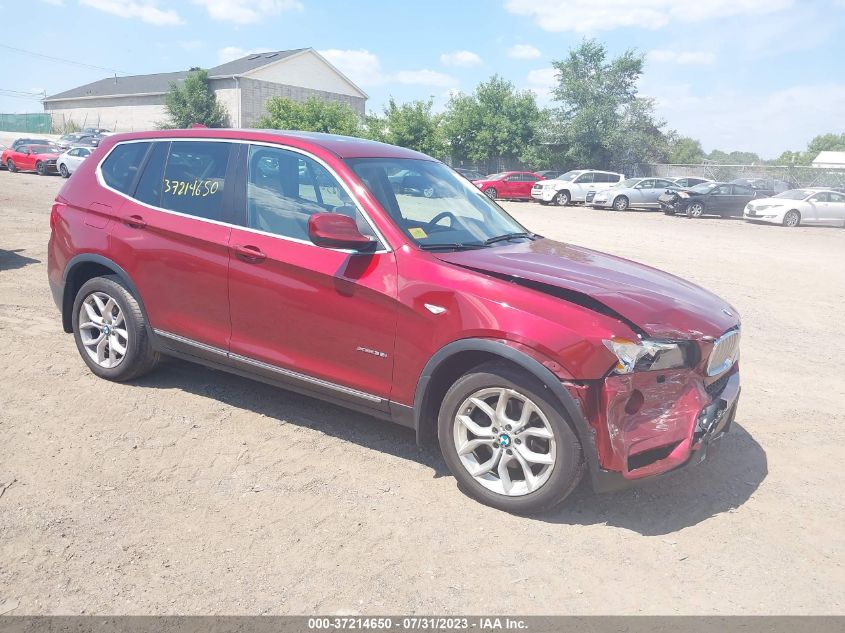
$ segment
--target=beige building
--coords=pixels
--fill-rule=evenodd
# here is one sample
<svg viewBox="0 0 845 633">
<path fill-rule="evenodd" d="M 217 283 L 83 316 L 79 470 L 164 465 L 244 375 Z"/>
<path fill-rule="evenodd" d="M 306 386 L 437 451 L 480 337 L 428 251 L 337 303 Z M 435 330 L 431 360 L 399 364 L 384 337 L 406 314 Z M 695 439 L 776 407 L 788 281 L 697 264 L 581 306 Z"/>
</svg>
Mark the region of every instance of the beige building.
<svg viewBox="0 0 845 633">
<path fill-rule="evenodd" d="M 250 127 L 266 112 L 265 103 L 270 97 L 281 96 L 300 102 L 312 97 L 348 104 L 363 117 L 368 95 L 312 48 L 294 50 L 257 53 L 208 69 L 210 84 L 218 99 L 228 111 L 231 127 Z M 81 127 L 100 127 L 116 131 L 130 131 L 154 128 L 166 119 L 164 100 L 172 82 L 183 82 L 189 71 L 132 76 L 115 76 L 44 98 L 44 109 L 53 116 L 54 126 L 60 126 L 70 119 Z"/>
</svg>

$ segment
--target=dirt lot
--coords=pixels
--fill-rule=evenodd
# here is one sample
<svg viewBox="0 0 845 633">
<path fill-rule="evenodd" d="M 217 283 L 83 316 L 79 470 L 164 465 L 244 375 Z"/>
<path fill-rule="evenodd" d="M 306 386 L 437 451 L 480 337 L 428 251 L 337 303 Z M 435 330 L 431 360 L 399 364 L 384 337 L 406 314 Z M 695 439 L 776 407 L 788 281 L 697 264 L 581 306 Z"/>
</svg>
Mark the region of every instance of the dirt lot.
<svg viewBox="0 0 845 633">
<path fill-rule="evenodd" d="M 268 386 L 175 361 L 135 384 L 115 384 L 94 378 L 79 358 L 71 337 L 63 333 L 45 281 L 49 207 L 62 179 L 0 172 L 0 491 L 0 597 L 0 613 L 223 614 L 366 613 L 698 613 L 844 613 L 843 518 L 845 443 L 845 390 L 840 363 L 845 356 L 845 229 L 831 228 L 786 229 L 713 219 L 694 221 L 641 212 L 621 213 L 509 203 L 505 205 L 531 228 L 546 235 L 627 256 L 687 277 L 729 299 L 744 315 L 743 392 L 736 429 L 711 462 L 635 490 L 596 497 L 583 485 L 562 509 L 538 518 L 518 518 L 479 505 L 461 494 L 434 449 L 418 451 L 411 432 Z"/>
</svg>

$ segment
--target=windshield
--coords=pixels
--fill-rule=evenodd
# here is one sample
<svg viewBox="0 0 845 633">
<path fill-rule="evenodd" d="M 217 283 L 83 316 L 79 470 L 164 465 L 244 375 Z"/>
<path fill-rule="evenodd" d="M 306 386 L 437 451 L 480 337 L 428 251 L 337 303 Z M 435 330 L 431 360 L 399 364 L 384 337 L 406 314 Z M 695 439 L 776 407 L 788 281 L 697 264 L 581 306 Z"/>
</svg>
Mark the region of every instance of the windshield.
<svg viewBox="0 0 845 633">
<path fill-rule="evenodd" d="M 526 233 L 525 229 L 476 187 L 441 163 L 416 159 L 363 158 L 346 160 L 348 164 L 396 224 L 416 243 L 425 248 L 439 245 L 459 247 L 470 246 L 483 246 L 488 239 L 514 233 Z M 393 176 L 404 171 L 405 175 L 398 179 Z"/>
<path fill-rule="evenodd" d="M 53 153 L 56 151 L 52 147 L 48 146 L 39 145 L 37 146 L 31 146 L 31 150 L 33 154 L 38 154 Z"/>
<path fill-rule="evenodd" d="M 618 183 L 612 187 L 617 188 L 631 188 L 633 187 L 642 180 L 638 178 L 631 178 L 633 179 L 628 179 Z"/>
<path fill-rule="evenodd" d="M 572 180 L 583 172 L 578 170 L 573 171 L 569 171 L 557 177 L 556 180 L 570 181 Z"/>
<path fill-rule="evenodd" d="M 496 173 L 487 175 L 483 177 L 483 179 L 488 180 L 498 180 L 506 176 L 506 172 L 502 172 L 500 173 Z"/>
<path fill-rule="evenodd" d="M 715 187 L 715 183 L 701 183 L 690 188 L 690 192 L 691 191 L 698 193 L 707 194 Z"/>
<path fill-rule="evenodd" d="M 813 194 L 813 191 L 807 190 L 793 189 L 795 190 L 791 190 L 785 191 L 772 197 L 777 198 L 795 200 L 802 200 L 807 197 Z"/>
</svg>

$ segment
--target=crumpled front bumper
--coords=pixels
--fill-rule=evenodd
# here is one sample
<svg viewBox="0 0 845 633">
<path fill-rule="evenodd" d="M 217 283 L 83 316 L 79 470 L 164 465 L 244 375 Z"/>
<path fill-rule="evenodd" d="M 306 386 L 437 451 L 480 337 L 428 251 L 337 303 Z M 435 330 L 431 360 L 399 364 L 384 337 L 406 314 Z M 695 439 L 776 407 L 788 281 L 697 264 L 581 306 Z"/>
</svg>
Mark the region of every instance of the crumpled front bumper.
<svg viewBox="0 0 845 633">
<path fill-rule="evenodd" d="M 607 435 L 596 437 L 601 467 L 591 472 L 595 491 L 609 491 L 623 488 L 644 479 L 681 469 L 704 461 L 714 450 L 733 422 L 736 414 L 740 390 L 739 370 L 736 365 L 724 376 L 705 388 L 702 378 L 691 371 L 648 373 L 609 377 L 605 380 L 600 415 L 606 425 Z M 640 407 L 634 410 L 639 398 L 635 392 L 643 396 Z"/>
</svg>

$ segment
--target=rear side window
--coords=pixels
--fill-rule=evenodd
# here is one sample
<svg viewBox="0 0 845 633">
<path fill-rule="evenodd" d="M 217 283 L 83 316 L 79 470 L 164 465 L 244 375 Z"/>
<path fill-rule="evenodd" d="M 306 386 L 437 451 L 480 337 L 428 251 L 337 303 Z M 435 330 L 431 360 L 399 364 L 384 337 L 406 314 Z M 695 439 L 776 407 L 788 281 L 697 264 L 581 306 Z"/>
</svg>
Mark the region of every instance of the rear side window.
<svg viewBox="0 0 845 633">
<path fill-rule="evenodd" d="M 574 183 L 593 183 L 595 174 L 591 173 L 585 173 L 577 178 Z"/>
<path fill-rule="evenodd" d="M 618 183 L 621 179 L 621 175 L 617 174 L 606 174 L 606 176 L 607 182 L 614 183 Z"/>
<path fill-rule="evenodd" d="M 150 145 L 149 141 L 136 143 L 124 143 L 116 146 L 104 161 L 101 167 L 102 176 L 108 186 L 124 194 L 129 194 L 144 157 Z"/>
<path fill-rule="evenodd" d="M 172 141 L 167 154 L 163 177 L 160 184 L 161 190 L 161 208 L 206 219 L 221 220 L 223 213 L 223 194 L 229 161 L 233 151 L 233 144 L 225 142 L 193 141 Z"/>
</svg>

